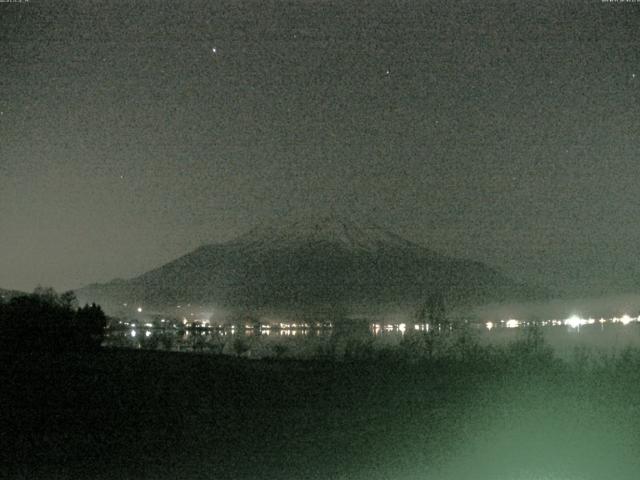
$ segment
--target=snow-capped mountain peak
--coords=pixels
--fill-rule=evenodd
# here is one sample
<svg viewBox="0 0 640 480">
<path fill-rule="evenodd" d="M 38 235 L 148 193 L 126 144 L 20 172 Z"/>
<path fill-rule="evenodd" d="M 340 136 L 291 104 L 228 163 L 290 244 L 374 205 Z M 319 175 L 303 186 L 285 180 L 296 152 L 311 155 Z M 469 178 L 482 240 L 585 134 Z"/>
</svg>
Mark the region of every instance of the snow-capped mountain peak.
<svg viewBox="0 0 640 480">
<path fill-rule="evenodd" d="M 323 243 L 336 244 L 352 250 L 376 251 L 385 247 L 396 247 L 407 248 L 416 247 L 416 245 L 404 239 L 373 224 L 367 224 L 336 215 L 327 215 L 319 217 L 310 217 L 298 219 L 288 219 L 284 221 L 272 223 L 255 228 L 237 239 L 236 242 L 248 248 L 282 247 L 307 243 Z"/>
</svg>

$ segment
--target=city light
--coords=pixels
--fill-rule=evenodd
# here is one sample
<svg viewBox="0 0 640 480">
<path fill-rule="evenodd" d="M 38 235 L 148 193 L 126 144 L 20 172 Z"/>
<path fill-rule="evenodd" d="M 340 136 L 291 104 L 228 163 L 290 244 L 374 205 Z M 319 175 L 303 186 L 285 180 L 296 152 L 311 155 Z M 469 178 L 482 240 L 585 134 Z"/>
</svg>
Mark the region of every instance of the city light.
<svg viewBox="0 0 640 480">
<path fill-rule="evenodd" d="M 578 328 L 586 324 L 587 322 L 588 321 L 576 315 L 572 315 L 572 316 L 564 320 L 564 325 L 573 328 Z"/>
<path fill-rule="evenodd" d="M 520 326 L 520 321 L 515 319 L 510 319 L 506 321 L 506 328 L 516 328 Z"/>
</svg>

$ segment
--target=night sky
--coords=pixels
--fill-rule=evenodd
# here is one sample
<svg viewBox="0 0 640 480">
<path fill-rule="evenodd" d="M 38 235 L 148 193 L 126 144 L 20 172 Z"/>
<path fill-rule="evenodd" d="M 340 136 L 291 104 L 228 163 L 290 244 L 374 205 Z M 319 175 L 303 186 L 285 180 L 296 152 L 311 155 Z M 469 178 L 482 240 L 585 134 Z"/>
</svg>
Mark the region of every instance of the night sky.
<svg viewBox="0 0 640 480">
<path fill-rule="evenodd" d="M 203 244 L 225 240 L 284 215 L 345 211 L 447 254 L 482 260 L 516 278 L 554 286 L 568 292 L 633 291 L 640 286 L 640 3 L 567 2 L 403 1 L 198 2 L 194 1 L 68 2 L 35 0 L 19 3 L 0 3 L 0 287 L 32 290 L 38 283 L 62 290 L 119 277 L 128 278 L 167 262 Z"/>
</svg>

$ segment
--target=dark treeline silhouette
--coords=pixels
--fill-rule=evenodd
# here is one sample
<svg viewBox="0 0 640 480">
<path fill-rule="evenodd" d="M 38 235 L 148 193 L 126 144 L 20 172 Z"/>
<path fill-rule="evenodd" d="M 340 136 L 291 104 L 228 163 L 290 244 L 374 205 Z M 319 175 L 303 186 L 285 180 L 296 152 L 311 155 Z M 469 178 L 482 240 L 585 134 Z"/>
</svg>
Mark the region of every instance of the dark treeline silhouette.
<svg viewBox="0 0 640 480">
<path fill-rule="evenodd" d="M 106 316 L 100 307 L 94 304 L 78 307 L 74 292 L 56 293 L 53 289 L 37 287 L 34 293 L 12 297 L 7 303 L 0 302 L 0 348 L 6 352 L 44 352 L 85 351 L 98 349 L 102 342 L 107 321 Z"/>
<path fill-rule="evenodd" d="M 448 325 L 445 298 L 444 292 L 439 291 L 435 291 L 428 294 L 425 300 L 419 307 L 415 315 L 416 321 L 423 323 L 428 323 L 435 326 L 443 326 Z"/>
</svg>

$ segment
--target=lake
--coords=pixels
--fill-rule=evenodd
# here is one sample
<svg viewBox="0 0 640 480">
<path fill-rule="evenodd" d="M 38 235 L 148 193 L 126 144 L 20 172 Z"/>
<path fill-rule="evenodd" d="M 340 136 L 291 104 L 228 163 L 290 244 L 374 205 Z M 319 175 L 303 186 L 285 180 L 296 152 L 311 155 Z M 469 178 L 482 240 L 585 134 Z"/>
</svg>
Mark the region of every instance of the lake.
<svg viewBox="0 0 640 480">
<path fill-rule="evenodd" d="M 109 331 L 105 339 L 104 346 L 184 351 L 195 351 L 230 354 L 240 354 L 254 358 L 274 356 L 286 356 L 300 358 L 328 355 L 340 357 L 351 344 L 364 343 L 374 349 L 397 346 L 405 336 L 430 331 L 433 327 L 428 324 L 418 324 L 371 322 L 364 320 L 345 320 L 313 329 L 306 324 L 289 323 L 242 328 L 230 326 L 187 328 L 157 328 L 150 324 L 138 324 L 122 325 Z M 618 352 L 627 347 L 640 347 L 640 318 L 627 316 L 595 319 L 574 317 L 561 320 L 550 320 L 538 322 L 545 340 L 561 358 L 571 358 L 578 348 L 606 354 Z M 464 324 L 466 331 L 482 345 L 504 345 L 522 338 L 533 323 L 509 319 L 497 322 Z"/>
</svg>

